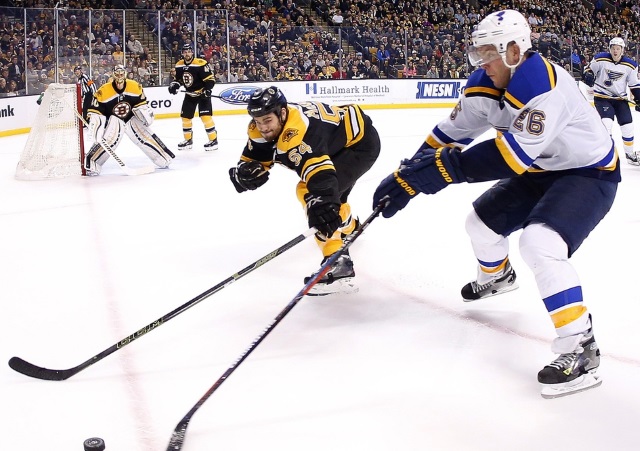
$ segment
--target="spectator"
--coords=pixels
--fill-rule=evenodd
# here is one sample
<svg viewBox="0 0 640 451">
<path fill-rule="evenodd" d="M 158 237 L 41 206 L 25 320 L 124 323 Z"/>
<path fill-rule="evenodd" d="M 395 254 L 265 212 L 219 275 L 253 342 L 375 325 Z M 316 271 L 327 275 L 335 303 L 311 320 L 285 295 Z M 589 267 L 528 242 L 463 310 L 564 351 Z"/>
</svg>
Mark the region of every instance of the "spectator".
<svg viewBox="0 0 640 451">
<path fill-rule="evenodd" d="M 116 44 L 115 49 L 112 54 L 113 60 L 113 61 L 116 65 L 120 65 L 124 64 L 124 54 L 120 45 Z"/>
<path fill-rule="evenodd" d="M 130 34 L 127 43 L 127 50 L 133 54 L 135 55 L 139 55 L 143 53 L 144 49 L 142 45 L 138 39 L 137 40 L 134 34 Z"/>
</svg>

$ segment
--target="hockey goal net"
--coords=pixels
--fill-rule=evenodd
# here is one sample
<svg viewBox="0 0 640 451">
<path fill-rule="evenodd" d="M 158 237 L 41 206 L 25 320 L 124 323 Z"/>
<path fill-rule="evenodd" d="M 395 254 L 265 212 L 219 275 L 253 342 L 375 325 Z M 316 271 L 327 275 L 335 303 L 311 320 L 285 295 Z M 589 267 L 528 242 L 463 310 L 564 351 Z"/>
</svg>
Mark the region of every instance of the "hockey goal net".
<svg viewBox="0 0 640 451">
<path fill-rule="evenodd" d="M 51 178 L 59 178 L 74 175 L 86 175 L 83 163 L 84 157 L 83 124 L 76 113 L 81 111 L 81 101 L 80 86 L 76 84 L 57 84 L 53 83 L 46 90 L 16 169 L 16 178 L 24 180 L 39 180 Z"/>
</svg>

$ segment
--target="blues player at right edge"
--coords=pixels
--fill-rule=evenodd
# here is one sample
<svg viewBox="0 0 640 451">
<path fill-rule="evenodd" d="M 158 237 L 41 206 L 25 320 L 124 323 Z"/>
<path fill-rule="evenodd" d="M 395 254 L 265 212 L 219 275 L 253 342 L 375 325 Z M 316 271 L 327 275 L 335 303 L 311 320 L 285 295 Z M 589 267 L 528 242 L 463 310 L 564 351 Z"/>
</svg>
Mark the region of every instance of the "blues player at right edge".
<svg viewBox="0 0 640 451">
<path fill-rule="evenodd" d="M 435 126 L 415 155 L 402 161 L 400 167 L 381 182 L 374 195 L 374 206 L 387 194 L 391 201 L 382 212 L 383 217 L 392 217 L 419 193 L 434 194 L 453 183 L 499 180 L 475 201 L 465 224 L 478 263 L 477 278 L 464 286 L 461 292 L 464 301 L 476 301 L 517 288 L 515 272 L 509 260 L 509 234 L 522 230 L 519 242 L 520 254 L 534 274 L 540 295 L 557 333 L 550 349 L 559 356 L 538 372 L 543 398 L 555 398 L 601 385 L 599 374 L 600 352 L 595 341 L 591 316 L 586 307 L 579 277 L 568 260 L 612 207 L 620 177 L 619 159 L 611 137 L 596 111 L 582 95 L 572 76 L 531 49 L 531 31 L 525 18 L 515 10 L 504 10 L 487 15 L 472 34 L 472 45 L 468 50 L 469 61 L 478 68 L 471 74 L 461 99 L 448 117 Z M 497 137 L 470 145 L 473 140 L 491 128 L 497 130 Z"/>
<path fill-rule="evenodd" d="M 638 77 L 638 64 L 630 58 L 624 55 L 625 43 L 622 38 L 616 37 L 609 42 L 609 52 L 603 52 L 596 54 L 584 72 L 584 81 L 589 86 L 594 87 L 594 104 L 607 130 L 611 134 L 614 116 L 617 120 L 619 125 L 626 158 L 628 163 L 636 166 L 640 165 L 638 154 L 634 149 L 634 128 L 632 115 L 627 97 L 627 85 L 633 96 L 636 111 L 640 111 L 640 81 Z"/>
</svg>

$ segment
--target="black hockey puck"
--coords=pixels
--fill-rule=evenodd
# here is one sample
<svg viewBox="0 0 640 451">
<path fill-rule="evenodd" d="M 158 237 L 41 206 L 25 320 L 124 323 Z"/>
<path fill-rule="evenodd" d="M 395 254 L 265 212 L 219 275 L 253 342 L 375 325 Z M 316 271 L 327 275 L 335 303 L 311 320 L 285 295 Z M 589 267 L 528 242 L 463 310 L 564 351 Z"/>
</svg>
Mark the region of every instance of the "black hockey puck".
<svg viewBox="0 0 640 451">
<path fill-rule="evenodd" d="M 104 451 L 105 449 L 105 443 L 103 439 L 97 437 L 93 437 L 93 438 L 86 439 L 84 442 L 84 451 Z"/>
</svg>

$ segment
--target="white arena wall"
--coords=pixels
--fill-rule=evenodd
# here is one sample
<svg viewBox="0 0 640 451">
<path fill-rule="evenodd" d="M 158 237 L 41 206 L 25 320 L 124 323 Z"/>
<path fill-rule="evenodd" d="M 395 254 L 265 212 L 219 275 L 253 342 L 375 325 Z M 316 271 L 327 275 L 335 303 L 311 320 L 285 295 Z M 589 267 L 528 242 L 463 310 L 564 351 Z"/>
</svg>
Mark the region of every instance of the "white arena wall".
<svg viewBox="0 0 640 451">
<path fill-rule="evenodd" d="M 450 108 L 454 106 L 466 84 L 466 80 L 403 79 L 381 79 L 377 80 L 332 80 L 218 84 L 213 88 L 213 94 L 223 98 L 213 99 L 214 115 L 235 114 L 247 114 L 244 106 L 249 95 L 255 88 L 276 85 L 280 87 L 290 101 L 318 101 L 335 104 L 358 103 L 365 109 L 424 108 Z M 37 96 L 0 98 L 0 137 L 18 134 L 28 133 L 35 118 L 38 106 L 36 102 Z M 158 119 L 179 117 L 184 92 L 174 96 L 168 93 L 167 87 L 145 87 L 145 92 Z M 585 84 L 579 83 L 581 89 L 586 97 L 590 94 Z"/>
</svg>

